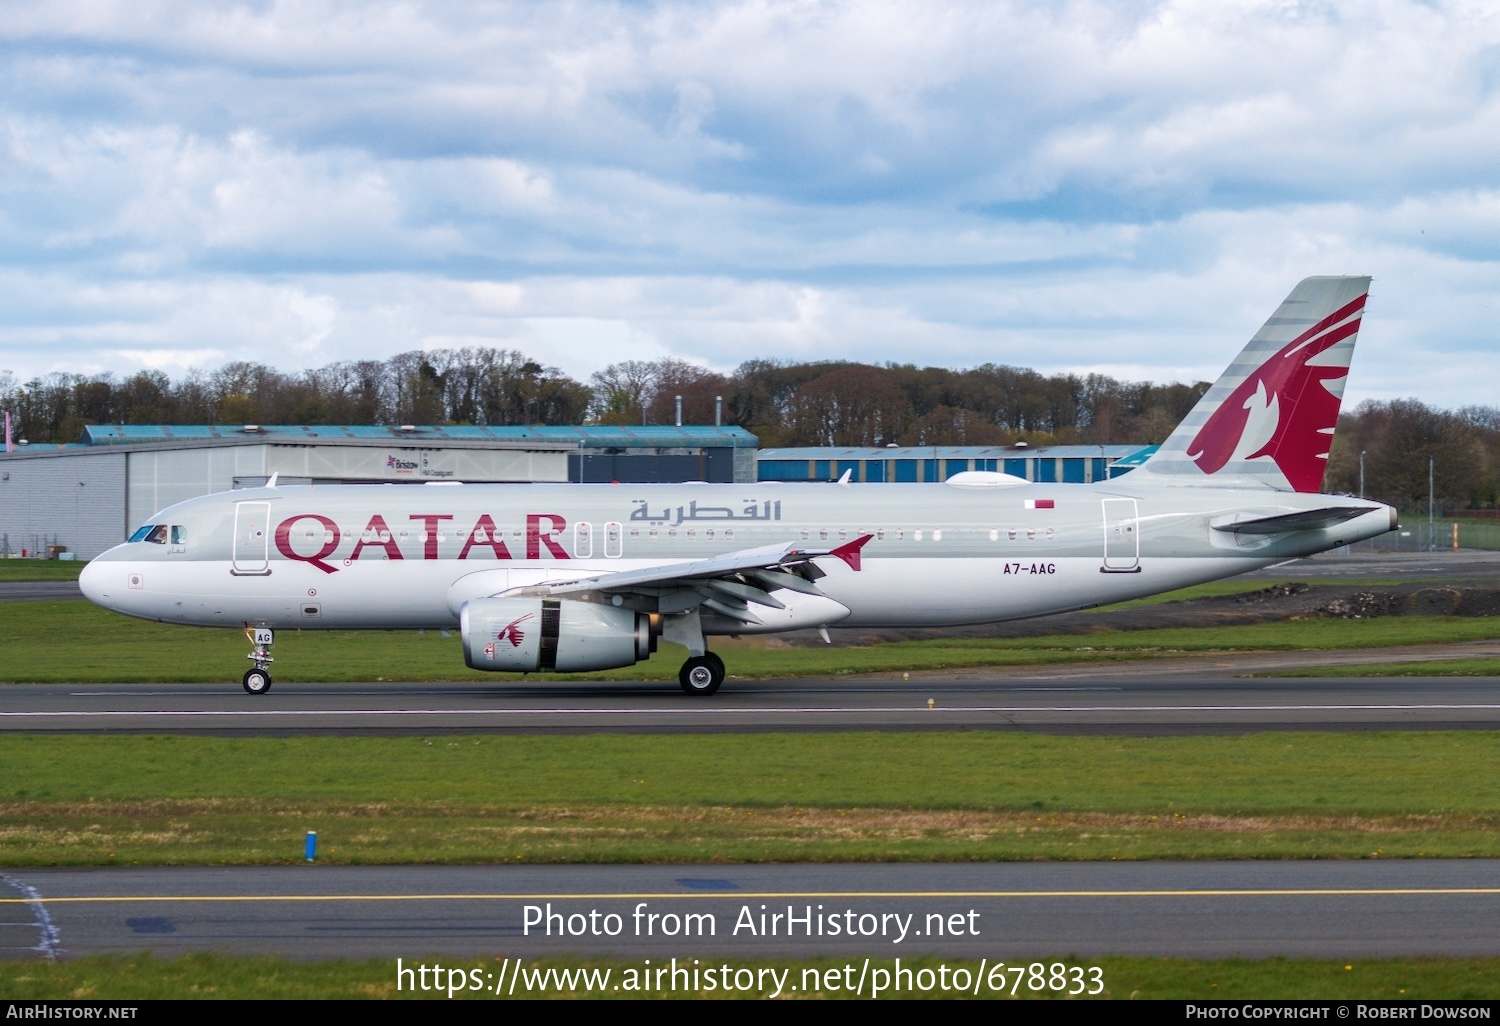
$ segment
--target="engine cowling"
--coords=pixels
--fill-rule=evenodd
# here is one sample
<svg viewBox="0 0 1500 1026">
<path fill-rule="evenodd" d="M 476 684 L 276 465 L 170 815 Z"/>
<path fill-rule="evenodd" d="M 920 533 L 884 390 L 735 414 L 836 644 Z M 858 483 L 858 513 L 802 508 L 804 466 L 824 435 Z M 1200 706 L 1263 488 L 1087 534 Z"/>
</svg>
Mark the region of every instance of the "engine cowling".
<svg viewBox="0 0 1500 1026">
<path fill-rule="evenodd" d="M 474 670 L 528 672 L 543 670 L 570 672 L 626 667 L 648 657 L 656 648 L 651 616 L 628 609 L 585 602 L 531 597 L 475 599 L 464 604 L 459 615 L 465 663 Z"/>
</svg>

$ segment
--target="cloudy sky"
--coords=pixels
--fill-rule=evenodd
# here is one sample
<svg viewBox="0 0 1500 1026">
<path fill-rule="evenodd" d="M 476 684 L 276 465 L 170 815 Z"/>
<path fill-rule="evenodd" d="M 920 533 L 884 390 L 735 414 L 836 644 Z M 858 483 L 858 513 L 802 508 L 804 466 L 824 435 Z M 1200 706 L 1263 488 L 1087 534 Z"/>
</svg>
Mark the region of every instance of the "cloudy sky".
<svg viewBox="0 0 1500 1026">
<path fill-rule="evenodd" d="M 0 33 L 0 367 L 22 380 L 51 371 L 171 373 L 248 358 L 288 370 L 415 349 L 478 344 L 518 348 L 581 379 L 615 360 L 673 355 L 726 371 L 748 357 L 835 358 L 961 366 L 990 362 L 1163 381 L 1213 378 L 1297 280 L 1309 274 L 1368 273 L 1377 277 L 1347 399 L 1417 397 L 1438 405 L 1499 404 L 1496 319 L 1500 311 L 1500 8 L 1491 2 L 854 2 L 404 3 L 9 0 Z"/>
</svg>

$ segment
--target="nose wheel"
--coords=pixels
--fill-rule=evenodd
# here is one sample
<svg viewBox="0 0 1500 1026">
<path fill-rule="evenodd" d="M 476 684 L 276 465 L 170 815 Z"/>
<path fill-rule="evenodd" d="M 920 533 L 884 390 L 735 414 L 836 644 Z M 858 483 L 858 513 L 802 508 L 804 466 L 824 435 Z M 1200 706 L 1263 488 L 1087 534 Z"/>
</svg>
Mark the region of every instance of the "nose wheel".
<svg viewBox="0 0 1500 1026">
<path fill-rule="evenodd" d="M 707 697 L 717 692 L 725 679 L 725 665 L 720 657 L 710 651 L 701 656 L 692 657 L 685 661 L 679 672 L 679 684 L 688 695 Z"/>
<path fill-rule="evenodd" d="M 246 692 L 252 695 L 262 695 L 269 691 L 272 685 L 272 678 L 268 670 L 269 664 L 274 661 L 270 653 L 270 649 L 274 642 L 274 633 L 271 629 L 246 627 L 245 634 L 254 647 L 247 657 L 253 664 L 253 668 L 245 673 L 241 681 Z"/>
</svg>

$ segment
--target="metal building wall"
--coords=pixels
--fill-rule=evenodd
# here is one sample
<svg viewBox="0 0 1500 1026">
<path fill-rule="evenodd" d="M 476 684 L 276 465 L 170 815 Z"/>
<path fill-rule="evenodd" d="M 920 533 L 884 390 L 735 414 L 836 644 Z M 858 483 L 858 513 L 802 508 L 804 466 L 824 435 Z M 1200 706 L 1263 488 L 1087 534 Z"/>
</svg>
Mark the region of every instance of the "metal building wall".
<svg viewBox="0 0 1500 1026">
<path fill-rule="evenodd" d="M 501 449 L 366 447 L 319 444 L 305 446 L 271 445 L 265 472 L 311 479 L 416 481 L 425 480 L 454 480 L 476 482 L 567 482 L 567 451 L 536 451 Z"/>
<path fill-rule="evenodd" d="M 199 496 L 232 489 L 237 476 L 266 476 L 267 446 L 251 445 L 141 451 L 129 452 L 126 520 L 131 530 L 149 520 L 154 514 L 167 506 Z"/>
<path fill-rule="evenodd" d="M 3 459 L 0 463 L 0 533 L 14 552 L 45 544 L 53 538 L 82 559 L 89 559 L 127 538 L 125 517 L 126 461 L 125 453 L 70 453 L 57 456 Z"/>
<path fill-rule="evenodd" d="M 732 480 L 736 483 L 755 483 L 759 480 L 757 462 L 757 450 L 753 448 L 734 448 L 733 453 L 733 459 Z"/>
<path fill-rule="evenodd" d="M 733 474 L 733 450 L 726 448 L 714 448 L 691 454 L 669 455 L 567 453 L 570 481 L 588 483 L 672 483 L 686 481 L 705 481 L 717 483 L 731 483 L 735 480 Z"/>
</svg>

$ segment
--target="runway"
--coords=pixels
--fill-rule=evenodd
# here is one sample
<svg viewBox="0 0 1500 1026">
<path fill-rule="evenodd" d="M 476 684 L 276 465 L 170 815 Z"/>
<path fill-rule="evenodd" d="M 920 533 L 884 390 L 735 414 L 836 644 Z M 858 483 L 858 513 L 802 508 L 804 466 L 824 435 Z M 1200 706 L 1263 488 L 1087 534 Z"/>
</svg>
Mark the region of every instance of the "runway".
<svg viewBox="0 0 1500 1026">
<path fill-rule="evenodd" d="M 513 685 L 400 683 L 314 684 L 278 683 L 269 695 L 249 697 L 236 684 L 132 685 L 9 685 L 0 689 L 0 732 L 209 734 L 220 735 L 503 733 L 994 730 L 1143 735 L 1246 732 L 1268 730 L 1391 730 L 1500 729 L 1500 680 L 1489 677 L 1321 678 L 1244 678 L 1232 676 L 1255 658 L 1154 660 L 1104 667 L 966 671 L 962 673 L 850 678 L 731 681 L 712 699 L 685 697 L 673 682 Z"/>
<path fill-rule="evenodd" d="M 82 599 L 83 595 L 77 581 L 35 581 L 33 582 L 0 582 L 0 602 L 65 600 Z"/>
<path fill-rule="evenodd" d="M 163 956 L 204 950 L 310 959 L 450 955 L 520 956 L 580 952 L 630 957 L 908 956 L 925 953 L 1015 961 L 1069 955 L 1133 954 L 1189 957 L 1284 956 L 1335 958 L 1500 954 L 1500 862 L 1493 860 L 1396 861 L 698 866 L 131 868 L 12 870 L 0 881 L 0 940 L 10 958 L 61 957 L 154 950 Z"/>
</svg>

